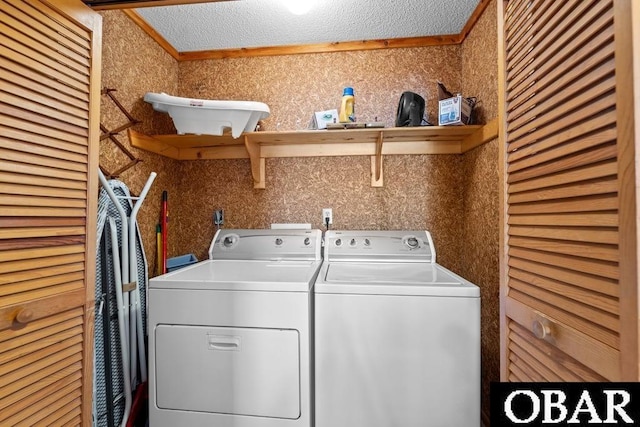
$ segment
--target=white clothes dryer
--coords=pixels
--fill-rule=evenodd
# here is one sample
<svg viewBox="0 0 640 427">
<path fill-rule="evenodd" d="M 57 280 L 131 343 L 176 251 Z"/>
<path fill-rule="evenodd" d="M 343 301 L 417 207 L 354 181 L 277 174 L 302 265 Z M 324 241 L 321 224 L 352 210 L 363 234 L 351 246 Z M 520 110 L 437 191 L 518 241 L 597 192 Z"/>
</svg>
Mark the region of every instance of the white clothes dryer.
<svg viewBox="0 0 640 427">
<path fill-rule="evenodd" d="M 315 304 L 315 427 L 477 427 L 481 424 L 480 405 L 480 294 L 477 286 L 437 264 L 432 238 L 427 231 L 330 231 L 325 234 L 324 262 L 314 288 Z"/>
<path fill-rule="evenodd" d="M 217 232 L 210 248 L 210 259 L 171 273 L 151 279 L 149 285 L 149 418 L 151 427 L 201 427 L 308 427 L 312 424 L 312 288 L 321 264 L 321 232 L 317 230 L 228 230 Z"/>
</svg>

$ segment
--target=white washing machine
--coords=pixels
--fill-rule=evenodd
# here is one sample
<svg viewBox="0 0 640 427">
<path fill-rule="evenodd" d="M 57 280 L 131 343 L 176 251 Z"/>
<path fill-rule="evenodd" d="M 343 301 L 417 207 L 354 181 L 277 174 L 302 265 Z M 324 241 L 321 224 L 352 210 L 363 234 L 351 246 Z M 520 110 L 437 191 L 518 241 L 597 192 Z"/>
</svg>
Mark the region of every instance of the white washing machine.
<svg viewBox="0 0 640 427">
<path fill-rule="evenodd" d="M 478 287 L 436 263 L 435 249 L 430 235 L 427 231 L 330 231 L 325 234 L 324 262 L 314 288 L 315 302 L 315 427 L 477 427 L 481 424 L 480 403 L 480 295 Z"/>
<path fill-rule="evenodd" d="M 151 427 L 203 426 L 230 427 L 310 427 L 313 420 L 312 407 L 312 288 L 321 264 L 321 232 L 317 230 L 229 230 L 217 232 L 210 248 L 210 259 L 171 273 L 151 279 L 149 285 L 149 418 Z"/>
</svg>

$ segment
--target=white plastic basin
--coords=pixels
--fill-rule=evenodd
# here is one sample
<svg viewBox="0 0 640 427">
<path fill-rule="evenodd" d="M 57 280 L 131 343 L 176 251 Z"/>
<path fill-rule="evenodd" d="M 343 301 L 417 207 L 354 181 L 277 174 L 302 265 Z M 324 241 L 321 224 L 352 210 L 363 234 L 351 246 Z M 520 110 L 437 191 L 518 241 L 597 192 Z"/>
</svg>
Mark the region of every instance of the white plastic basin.
<svg viewBox="0 0 640 427">
<path fill-rule="evenodd" d="M 247 101 L 209 100 L 186 98 L 169 95 L 165 93 L 159 93 L 147 92 L 143 100 L 153 105 L 154 110 L 169 114 L 179 134 L 199 134 L 222 135 L 226 128 L 230 128 L 233 138 L 238 138 L 244 131 L 249 132 L 254 131 L 258 121 L 269 116 L 270 110 L 266 104 L 259 102 Z"/>
</svg>

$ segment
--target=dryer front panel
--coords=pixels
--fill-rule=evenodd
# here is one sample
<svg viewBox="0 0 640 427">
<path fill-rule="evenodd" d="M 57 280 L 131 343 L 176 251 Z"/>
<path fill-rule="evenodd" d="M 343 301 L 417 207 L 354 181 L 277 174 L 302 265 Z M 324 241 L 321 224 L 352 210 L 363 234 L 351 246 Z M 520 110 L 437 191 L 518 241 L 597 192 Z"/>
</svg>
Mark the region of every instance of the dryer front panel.
<svg viewBox="0 0 640 427">
<path fill-rule="evenodd" d="M 273 329 L 217 327 L 160 324 L 155 329 L 156 362 L 155 366 L 157 406 L 162 409 L 194 411 L 223 414 L 289 419 L 300 418 L 300 386 L 299 333 L 293 329 Z"/>
</svg>

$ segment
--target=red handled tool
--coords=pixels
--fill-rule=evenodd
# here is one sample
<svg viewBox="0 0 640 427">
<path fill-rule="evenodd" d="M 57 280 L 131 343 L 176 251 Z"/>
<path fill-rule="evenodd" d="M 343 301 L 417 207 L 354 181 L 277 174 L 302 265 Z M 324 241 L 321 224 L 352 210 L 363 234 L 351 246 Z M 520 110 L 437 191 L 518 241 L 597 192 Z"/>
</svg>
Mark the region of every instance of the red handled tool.
<svg viewBox="0 0 640 427">
<path fill-rule="evenodd" d="M 167 234 L 168 212 L 168 194 L 166 190 L 162 194 L 162 209 L 161 218 L 162 240 L 162 272 L 163 274 L 167 272 Z"/>
</svg>

